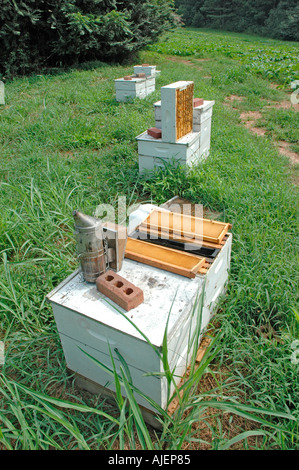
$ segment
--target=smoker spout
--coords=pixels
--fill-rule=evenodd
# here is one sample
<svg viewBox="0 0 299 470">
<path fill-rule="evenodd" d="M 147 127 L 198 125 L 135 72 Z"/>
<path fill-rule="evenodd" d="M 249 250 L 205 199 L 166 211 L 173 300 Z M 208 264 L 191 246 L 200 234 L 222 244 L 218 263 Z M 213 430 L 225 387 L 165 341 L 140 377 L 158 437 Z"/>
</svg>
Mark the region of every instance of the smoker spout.
<svg viewBox="0 0 299 470">
<path fill-rule="evenodd" d="M 73 216 L 76 224 L 76 227 L 83 227 L 81 228 L 87 227 L 85 228 L 91 227 L 89 228 L 95 227 L 101 225 L 101 223 L 100 219 L 84 214 L 78 210 L 74 210 L 73 212 Z"/>
</svg>

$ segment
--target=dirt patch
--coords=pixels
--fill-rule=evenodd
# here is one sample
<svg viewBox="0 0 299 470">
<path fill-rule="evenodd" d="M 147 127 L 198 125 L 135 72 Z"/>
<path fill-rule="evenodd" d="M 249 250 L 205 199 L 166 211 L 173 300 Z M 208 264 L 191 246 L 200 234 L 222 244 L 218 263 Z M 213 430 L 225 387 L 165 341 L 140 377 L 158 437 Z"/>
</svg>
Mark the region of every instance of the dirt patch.
<svg viewBox="0 0 299 470">
<path fill-rule="evenodd" d="M 261 127 L 256 127 L 255 124 L 257 120 L 261 119 L 262 115 L 260 111 L 250 111 L 241 113 L 240 117 L 244 125 L 248 129 L 253 133 L 260 136 L 266 136 L 266 130 Z M 299 164 L 299 154 L 295 152 L 290 149 L 290 144 L 285 141 L 279 141 L 275 143 L 281 155 L 287 156 L 292 164 Z M 289 109 L 290 107 L 287 101 L 279 103 L 283 106 L 287 106 L 289 107 L 284 109 Z"/>
<path fill-rule="evenodd" d="M 257 111 L 247 111 L 249 112 L 245 112 L 241 113 L 240 117 L 242 121 L 246 123 L 247 122 L 255 122 L 262 117 L 262 116 L 261 112 Z"/>
<path fill-rule="evenodd" d="M 255 125 L 256 121 L 262 118 L 261 112 L 257 111 L 249 111 L 241 113 L 240 117 L 244 125 L 248 129 L 253 133 L 262 137 L 266 135 L 267 131 L 262 127 L 256 127 Z M 281 154 L 288 157 L 290 161 L 293 165 L 299 164 L 299 154 L 295 152 L 290 149 L 290 144 L 285 141 L 280 141 L 275 143 L 280 153 Z M 271 106 L 266 107 L 273 107 L 278 108 L 289 109 L 292 107 L 292 103 L 286 100 Z"/>
<path fill-rule="evenodd" d="M 278 141 L 277 144 L 279 152 L 283 155 L 287 156 L 294 165 L 295 165 L 299 164 L 299 154 L 295 152 L 290 149 L 290 145 L 288 142 L 284 141 Z"/>
<path fill-rule="evenodd" d="M 265 106 L 265 108 L 286 109 L 294 109 L 295 111 L 299 111 L 299 102 L 298 104 L 294 103 L 291 102 L 291 99 L 287 100 L 284 100 L 277 103 L 274 103 L 270 105 Z"/>
<path fill-rule="evenodd" d="M 63 150 L 59 152 L 60 156 L 66 158 L 75 159 L 76 157 L 73 152 L 74 151 L 65 151 Z"/>
<path fill-rule="evenodd" d="M 258 135 L 263 136 L 266 134 L 266 130 L 260 127 L 255 127 L 255 124 L 257 120 L 261 119 L 262 115 L 259 111 L 247 111 L 249 112 L 245 112 L 241 113 L 240 117 L 242 121 L 246 128 L 250 130 L 253 133 Z"/>
<path fill-rule="evenodd" d="M 233 105 L 235 104 L 233 103 L 239 103 L 244 101 L 245 97 L 240 96 L 231 94 L 233 95 L 231 95 L 226 97 L 224 103 L 225 107 L 226 106 L 232 107 L 232 109 L 237 110 L 239 109 Z"/>
<path fill-rule="evenodd" d="M 184 63 L 182 64 L 188 65 L 192 65 L 190 66 L 194 65 L 192 61 L 186 59 L 182 59 L 175 57 L 168 57 L 168 60 L 175 62 Z"/>
<path fill-rule="evenodd" d="M 250 129 L 251 131 L 252 132 L 257 135 L 261 136 L 265 136 L 266 132 L 266 130 L 262 128 L 252 126 Z"/>
<path fill-rule="evenodd" d="M 169 56 L 167 59 L 174 62 L 180 63 L 194 67 L 198 70 L 202 70 L 202 67 L 198 66 L 193 61 L 186 59 L 178 58 L 180 57 Z M 194 61 L 199 62 L 199 63 L 208 61 L 211 59 L 194 59 Z M 209 78 L 211 78 L 210 76 Z"/>
<path fill-rule="evenodd" d="M 245 431 L 253 431 L 259 429 L 258 424 L 232 413 L 228 412 L 224 413 L 212 407 L 204 411 L 199 417 L 198 421 L 193 422 L 191 430 L 194 439 L 194 443 L 184 442 L 183 447 L 184 450 L 211 450 L 211 443 L 215 437 L 219 435 L 219 419 L 221 416 L 222 429 L 221 427 L 222 436 L 226 439 L 230 439 Z M 201 379 L 197 391 L 197 395 L 199 396 L 208 392 L 213 392 L 219 385 L 216 380 L 214 375 L 207 373 Z M 260 436 L 250 436 L 245 440 L 249 449 L 255 449 L 261 447 L 262 441 Z M 230 374 L 228 370 L 223 369 L 217 371 L 217 375 L 221 382 L 229 379 Z M 240 450 L 244 449 L 244 442 L 241 441 L 231 445 L 230 450 Z M 226 396 L 230 395 L 228 389 L 225 394 Z M 240 402 L 244 401 L 240 395 Z M 222 401 L 227 401 L 225 396 Z M 188 411 L 185 418 L 188 419 Z M 201 441 L 198 444 L 196 438 Z M 221 402 L 220 396 L 217 400 Z"/>
<path fill-rule="evenodd" d="M 194 61 L 201 62 L 206 62 L 211 60 L 207 58 L 198 58 L 193 60 L 196 60 Z"/>
<path fill-rule="evenodd" d="M 233 94 L 225 98 L 225 101 L 231 102 L 235 101 L 242 102 L 244 101 L 245 97 L 240 96 L 236 95 L 233 95 Z"/>
</svg>

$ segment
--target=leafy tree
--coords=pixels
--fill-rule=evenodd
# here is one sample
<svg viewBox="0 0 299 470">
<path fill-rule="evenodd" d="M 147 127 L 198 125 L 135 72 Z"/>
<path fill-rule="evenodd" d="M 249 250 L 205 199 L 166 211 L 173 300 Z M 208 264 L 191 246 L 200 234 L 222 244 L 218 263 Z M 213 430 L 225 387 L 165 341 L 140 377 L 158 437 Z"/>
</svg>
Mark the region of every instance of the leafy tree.
<svg viewBox="0 0 299 470">
<path fill-rule="evenodd" d="M 175 19 L 173 4 L 173 0 L 127 0 L 123 1 L 113 0 L 1 0 L 0 19 L 0 72 L 8 74 L 23 73 L 38 69 L 42 66 L 52 66 L 72 64 L 79 61 L 94 60 L 115 60 L 120 61 L 157 39 L 160 34 L 174 25 Z"/>
<path fill-rule="evenodd" d="M 207 18 L 207 23 L 211 23 L 214 27 L 218 27 L 222 28 L 228 23 L 233 21 L 236 14 L 235 2 L 228 0 L 205 0 L 203 5 L 201 11 L 205 13 Z"/>
</svg>

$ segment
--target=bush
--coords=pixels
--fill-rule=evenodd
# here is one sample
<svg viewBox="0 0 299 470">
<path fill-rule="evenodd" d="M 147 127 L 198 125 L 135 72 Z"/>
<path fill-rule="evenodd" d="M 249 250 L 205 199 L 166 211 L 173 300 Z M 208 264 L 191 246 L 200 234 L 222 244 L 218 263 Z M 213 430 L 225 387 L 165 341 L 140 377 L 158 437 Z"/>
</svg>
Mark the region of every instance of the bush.
<svg viewBox="0 0 299 470">
<path fill-rule="evenodd" d="M 17 74 L 24 74 L 34 71 L 38 71 L 45 67 L 72 65 L 82 61 L 94 60 L 115 61 L 120 62 L 146 45 L 155 41 L 161 33 L 174 25 L 175 19 L 172 0 L 128 0 L 124 1 L 106 0 L 2 0 L 0 12 L 0 73 L 10 76 Z"/>
</svg>

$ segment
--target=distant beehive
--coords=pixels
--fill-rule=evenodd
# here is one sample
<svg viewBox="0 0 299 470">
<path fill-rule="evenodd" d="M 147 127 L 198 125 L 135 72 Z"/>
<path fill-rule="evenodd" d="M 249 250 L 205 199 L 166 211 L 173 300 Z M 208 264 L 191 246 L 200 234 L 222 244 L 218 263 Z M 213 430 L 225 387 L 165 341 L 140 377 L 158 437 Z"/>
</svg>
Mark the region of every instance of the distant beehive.
<svg viewBox="0 0 299 470">
<path fill-rule="evenodd" d="M 115 80 L 115 84 L 116 98 L 117 101 L 126 101 L 130 99 L 138 98 L 142 99 L 150 94 L 155 91 L 155 82 L 156 76 L 161 72 L 156 70 L 156 66 L 151 66 L 147 64 L 140 65 L 134 66 L 134 75 L 128 76 L 121 78 Z"/>
<path fill-rule="evenodd" d="M 209 154 L 210 147 L 211 125 L 212 109 L 215 101 L 206 101 L 193 97 L 194 89 L 194 83 L 191 81 L 179 81 L 161 88 L 161 101 L 154 103 L 155 115 L 155 127 L 148 130 L 137 136 L 139 159 L 139 170 L 141 173 L 147 170 L 152 170 L 158 166 L 162 166 L 168 161 L 174 159 L 178 164 L 191 165 L 200 161 Z"/>
</svg>

